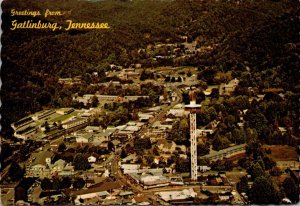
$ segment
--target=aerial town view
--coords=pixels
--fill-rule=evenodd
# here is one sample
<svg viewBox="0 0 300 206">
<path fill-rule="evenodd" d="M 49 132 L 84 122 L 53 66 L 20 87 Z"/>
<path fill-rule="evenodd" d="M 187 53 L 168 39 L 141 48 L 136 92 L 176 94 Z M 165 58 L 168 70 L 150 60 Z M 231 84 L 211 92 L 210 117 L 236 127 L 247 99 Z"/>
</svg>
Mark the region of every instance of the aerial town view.
<svg viewBox="0 0 300 206">
<path fill-rule="evenodd" d="M 1 59 L 1 156 L 0 183 L 1 205 L 236 205 L 299 204 L 300 164 L 300 76 L 299 72 L 300 58 L 300 4 L 298 0 L 59 0 L 2 0 L 1 5 L 2 10 Z"/>
</svg>

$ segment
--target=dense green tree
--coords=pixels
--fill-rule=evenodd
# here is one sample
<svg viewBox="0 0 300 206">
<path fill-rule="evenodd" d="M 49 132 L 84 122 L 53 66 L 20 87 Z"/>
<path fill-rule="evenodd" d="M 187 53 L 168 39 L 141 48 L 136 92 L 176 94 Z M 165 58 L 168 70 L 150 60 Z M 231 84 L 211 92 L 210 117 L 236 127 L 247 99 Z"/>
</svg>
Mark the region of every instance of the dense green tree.
<svg viewBox="0 0 300 206">
<path fill-rule="evenodd" d="M 227 158 L 224 163 L 225 170 L 227 171 L 231 171 L 233 169 L 234 165 L 232 161 L 231 160 L 227 160 Z"/>
<path fill-rule="evenodd" d="M 225 166 L 223 161 L 222 160 L 218 160 L 213 162 L 212 161 L 211 166 L 212 170 L 219 171 L 225 171 Z"/>
<path fill-rule="evenodd" d="M 77 170 L 86 170 L 91 168 L 91 166 L 86 157 L 83 157 L 85 156 L 81 154 L 77 154 L 74 159 L 73 163 L 74 165 L 74 169 Z"/>
<path fill-rule="evenodd" d="M 246 142 L 246 135 L 244 131 L 244 130 L 236 128 L 232 131 L 232 139 L 233 137 L 232 142 L 234 142 L 236 144 L 242 144 Z"/>
<path fill-rule="evenodd" d="M 146 162 L 149 164 L 147 165 L 151 165 L 154 161 L 154 156 L 152 155 L 148 155 L 146 157 L 145 155 Z"/>
<path fill-rule="evenodd" d="M 154 74 L 152 72 L 148 71 L 147 71 L 144 69 L 141 74 L 140 79 L 142 81 L 146 80 L 147 79 L 154 79 Z"/>
<path fill-rule="evenodd" d="M 166 76 L 165 81 L 166 82 L 170 82 L 170 76 Z"/>
<path fill-rule="evenodd" d="M 263 160 L 265 167 L 266 170 L 269 170 L 276 166 L 276 162 L 271 158 L 265 155 L 263 158 Z"/>
<path fill-rule="evenodd" d="M 71 179 L 68 177 L 63 177 L 61 180 L 60 184 L 60 188 L 65 189 L 66 188 L 70 188 L 72 184 Z"/>
<path fill-rule="evenodd" d="M 221 137 L 220 135 L 216 135 L 212 143 L 213 147 L 213 149 L 218 151 L 229 147 L 231 142 L 229 141 L 227 137 Z"/>
<path fill-rule="evenodd" d="M 205 158 L 198 158 L 198 165 L 201 166 L 210 165 L 210 163 L 209 159 Z"/>
<path fill-rule="evenodd" d="M 242 176 L 237 184 L 237 191 L 240 193 L 246 193 L 248 190 L 248 180 L 247 176 Z"/>
<path fill-rule="evenodd" d="M 188 92 L 183 92 L 182 95 L 182 99 L 183 103 L 187 105 L 188 104 L 190 103 L 190 97 Z"/>
<path fill-rule="evenodd" d="M 13 149 L 11 147 L 8 143 L 4 143 L 3 145 L 2 143 L 0 156 L 1 162 L 2 162 L 13 153 Z M 3 165 L 2 163 L 1 165 Z"/>
<path fill-rule="evenodd" d="M 278 167 L 273 167 L 270 171 L 270 175 L 275 176 L 280 176 L 282 173 L 281 169 Z"/>
<path fill-rule="evenodd" d="M 243 158 L 242 158 L 238 160 L 238 165 L 243 168 L 246 169 L 247 169 L 251 166 L 251 162 L 250 162 L 249 158 L 245 158 L 247 157 Z"/>
<path fill-rule="evenodd" d="M 169 136 L 171 140 L 173 140 L 176 144 L 183 145 L 181 144 L 188 145 L 189 143 L 189 129 L 188 120 L 186 119 L 182 119 L 179 121 L 177 121 L 173 123 L 172 129 Z"/>
<path fill-rule="evenodd" d="M 261 165 L 257 162 L 255 163 L 253 163 L 248 170 L 248 173 L 252 176 L 250 177 L 254 180 L 257 178 L 265 175 L 264 171 Z"/>
<path fill-rule="evenodd" d="M 199 156 L 203 156 L 209 153 L 210 149 L 210 146 L 208 142 L 204 143 L 201 143 L 197 145 L 197 155 Z"/>
<path fill-rule="evenodd" d="M 256 129 L 257 133 L 258 133 L 259 137 L 263 137 L 263 135 L 267 129 L 267 126 L 268 122 L 266 118 L 263 114 L 256 110 L 251 112 L 248 111 L 246 116 L 247 124 L 250 128 L 252 128 Z"/>
<path fill-rule="evenodd" d="M 122 159 L 126 157 L 127 155 L 126 151 L 123 147 L 120 154 L 120 158 L 122 158 Z"/>
<path fill-rule="evenodd" d="M 59 144 L 58 148 L 58 152 L 64 152 L 66 149 L 66 145 L 64 143 L 60 143 L 62 144 Z"/>
<path fill-rule="evenodd" d="M 260 142 L 256 140 L 252 140 L 248 142 L 246 146 L 246 153 L 249 155 L 253 156 L 253 157 L 255 160 L 260 156 L 262 155 L 262 151 Z"/>
<path fill-rule="evenodd" d="M 211 93 L 210 96 L 212 98 L 217 98 L 215 99 L 219 98 L 219 90 L 217 88 L 213 88 Z"/>
<path fill-rule="evenodd" d="M 197 104 L 201 104 L 201 102 L 205 100 L 205 95 L 203 91 L 197 91 L 195 92 L 196 98 L 196 102 Z M 213 112 L 212 110 L 211 112 Z"/>
<path fill-rule="evenodd" d="M 55 177 L 56 178 L 52 178 L 52 189 L 57 191 L 58 190 L 61 188 L 61 182 L 59 178 Z"/>
<path fill-rule="evenodd" d="M 134 141 L 134 149 L 137 151 L 142 151 L 146 149 L 150 149 L 151 147 L 151 142 L 149 137 L 145 137 L 147 138 L 135 138 Z"/>
<path fill-rule="evenodd" d="M 159 151 L 157 147 L 155 146 L 153 149 L 153 153 L 155 156 L 159 156 Z"/>
<path fill-rule="evenodd" d="M 41 188 L 44 190 L 48 190 L 52 189 L 52 183 L 50 179 L 46 177 L 47 178 L 42 179 L 41 184 Z"/>
<path fill-rule="evenodd" d="M 252 187 L 249 193 L 249 198 L 253 204 L 279 204 L 280 202 L 280 197 L 278 189 L 275 184 L 270 177 L 266 176 L 260 176 L 255 179 Z"/>
<path fill-rule="evenodd" d="M 180 158 L 178 159 L 177 159 L 175 167 L 176 171 L 177 172 L 179 173 L 190 172 L 190 161 L 186 159 Z"/>
<path fill-rule="evenodd" d="M 96 97 L 98 96 L 93 96 L 91 99 L 91 106 L 93 107 L 97 107 L 97 106 L 99 102 L 98 98 Z"/>
<path fill-rule="evenodd" d="M 26 194 L 27 192 L 25 188 L 21 186 L 17 186 L 15 190 L 15 196 L 14 196 L 16 203 L 19 199 L 20 200 L 26 201 L 27 199 L 27 194 Z"/>
<path fill-rule="evenodd" d="M 24 173 L 24 169 L 21 168 L 19 164 L 14 161 L 13 161 L 10 166 L 8 172 L 8 174 L 11 180 L 14 182 L 19 180 L 23 177 Z"/>
<path fill-rule="evenodd" d="M 80 189 L 84 187 L 85 183 L 85 182 L 83 178 L 76 178 L 73 183 L 73 187 L 77 189 Z"/>
<path fill-rule="evenodd" d="M 50 130 L 50 126 L 48 122 L 46 120 L 44 124 L 45 130 L 45 132 L 49 132 Z"/>
<path fill-rule="evenodd" d="M 296 184 L 294 180 L 290 177 L 287 177 L 282 184 L 282 186 L 286 195 L 292 202 L 294 204 L 299 202 L 299 185 Z"/>
<path fill-rule="evenodd" d="M 115 150 L 114 144 L 110 141 L 108 143 L 108 151 L 110 151 L 110 152 Z"/>
</svg>

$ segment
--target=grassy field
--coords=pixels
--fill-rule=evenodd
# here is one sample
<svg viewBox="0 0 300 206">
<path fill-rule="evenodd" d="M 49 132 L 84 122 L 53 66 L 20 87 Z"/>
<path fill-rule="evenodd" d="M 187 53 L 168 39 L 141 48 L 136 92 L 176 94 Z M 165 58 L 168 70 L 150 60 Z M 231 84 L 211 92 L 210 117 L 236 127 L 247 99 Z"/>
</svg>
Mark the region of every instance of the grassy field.
<svg viewBox="0 0 300 206">
<path fill-rule="evenodd" d="M 297 149 L 298 148 L 285 145 L 276 145 L 268 146 L 266 145 L 262 147 L 265 149 L 271 149 L 271 153 L 270 156 L 273 160 L 278 161 L 284 161 L 293 160 L 297 160 L 298 156 L 297 151 Z"/>
</svg>

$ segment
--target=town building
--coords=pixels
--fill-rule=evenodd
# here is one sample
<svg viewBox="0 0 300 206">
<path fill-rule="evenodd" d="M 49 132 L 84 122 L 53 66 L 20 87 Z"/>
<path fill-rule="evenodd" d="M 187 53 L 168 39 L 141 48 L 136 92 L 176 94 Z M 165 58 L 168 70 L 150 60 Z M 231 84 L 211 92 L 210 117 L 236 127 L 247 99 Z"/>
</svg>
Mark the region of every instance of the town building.
<svg viewBox="0 0 300 206">
<path fill-rule="evenodd" d="M 68 129 L 79 126 L 83 126 L 88 124 L 88 118 L 78 118 L 74 119 L 64 123 L 62 126 L 64 129 Z"/>
<path fill-rule="evenodd" d="M 160 198 L 167 202 L 169 202 L 181 200 L 185 200 L 190 198 L 194 198 L 198 195 L 197 194 L 191 187 L 191 189 L 187 189 L 175 191 L 171 191 L 157 192 L 156 194 L 160 196 Z"/>
<path fill-rule="evenodd" d="M 246 153 L 246 149 L 245 148 L 246 144 L 243 144 L 234 146 L 221 150 L 220 150 L 214 153 L 208 154 L 204 156 L 200 157 L 202 158 L 206 158 L 211 161 L 214 161 L 226 158 L 228 158 L 234 155 Z"/>
</svg>

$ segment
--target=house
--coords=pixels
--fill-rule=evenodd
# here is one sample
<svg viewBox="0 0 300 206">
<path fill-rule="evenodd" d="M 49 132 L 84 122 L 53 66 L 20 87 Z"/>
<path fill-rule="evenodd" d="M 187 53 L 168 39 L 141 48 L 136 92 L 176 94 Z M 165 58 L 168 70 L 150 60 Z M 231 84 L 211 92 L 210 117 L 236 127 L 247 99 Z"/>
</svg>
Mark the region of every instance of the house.
<svg viewBox="0 0 300 206">
<path fill-rule="evenodd" d="M 95 185 L 95 179 L 93 178 L 91 179 L 86 179 L 86 187 L 88 188 L 94 185 Z"/>
<path fill-rule="evenodd" d="M 96 203 L 102 199 L 104 199 L 110 195 L 111 194 L 106 191 L 97 192 L 89 191 L 91 192 L 87 191 L 86 192 L 86 193 L 81 194 L 77 195 L 75 201 L 74 199 L 75 205 L 81 205 L 82 203 L 86 203 L 88 200 L 90 204 L 92 203 Z M 92 202 L 89 200 L 93 200 Z"/>
<path fill-rule="evenodd" d="M 210 135 L 214 133 L 214 130 L 210 129 L 197 129 L 197 136 L 202 136 L 207 137 L 205 136 Z"/>
<path fill-rule="evenodd" d="M 207 166 L 199 166 L 199 170 L 202 172 L 205 172 L 210 170 L 211 168 Z"/>
<path fill-rule="evenodd" d="M 288 130 L 284 127 L 278 127 L 278 129 L 283 136 L 287 131 Z"/>
<path fill-rule="evenodd" d="M 82 83 L 81 78 L 80 76 L 76 76 L 78 77 L 70 78 L 59 78 L 58 83 L 64 85 L 78 85 Z"/>
<path fill-rule="evenodd" d="M 86 135 L 76 137 L 76 142 L 79 143 L 89 143 L 93 142 L 94 138 L 94 134 L 84 134 Z"/>
<path fill-rule="evenodd" d="M 186 113 L 185 109 L 180 109 L 172 108 L 174 109 L 170 109 L 167 114 L 168 117 L 174 116 L 175 117 L 182 117 L 187 115 L 187 111 Z"/>
<path fill-rule="evenodd" d="M 219 193 L 219 197 L 220 201 L 224 202 L 224 201 L 228 202 L 226 201 L 231 201 L 229 200 L 233 197 L 232 196 L 231 192 L 225 192 L 223 193 Z"/>
<path fill-rule="evenodd" d="M 244 128 L 244 122 L 240 122 L 236 124 L 240 127 L 238 128 Z"/>
<path fill-rule="evenodd" d="M 121 142 L 120 141 L 115 139 L 115 140 L 110 141 L 113 143 L 113 144 L 116 149 L 118 147 L 121 146 Z"/>
<path fill-rule="evenodd" d="M 132 199 L 132 198 L 134 195 L 135 194 L 131 191 L 123 191 L 119 193 L 119 196 L 123 198 L 128 198 Z"/>
<path fill-rule="evenodd" d="M 50 171 L 51 166 L 51 162 L 53 157 L 54 157 L 54 153 L 51 151 L 40 151 L 42 152 L 34 153 L 32 155 L 32 160 L 33 160 L 32 164 L 27 167 L 26 175 L 30 177 L 46 177 L 50 175 L 51 173 L 51 169 Z"/>
<path fill-rule="evenodd" d="M 130 139 L 134 136 L 134 133 L 136 132 L 130 131 L 119 130 L 119 131 L 114 132 L 113 136 L 111 137 L 119 139 L 123 140 L 121 139 L 127 139 L 125 140 Z"/>
<path fill-rule="evenodd" d="M 101 145 L 103 143 L 108 141 L 109 140 L 112 133 L 113 132 L 107 131 L 104 132 L 98 133 L 87 133 L 79 134 L 77 135 L 81 135 L 76 137 L 76 142 L 79 143 L 90 143 L 96 145 Z"/>
<path fill-rule="evenodd" d="M 65 168 L 66 162 L 64 160 L 60 159 L 58 160 L 53 164 L 50 165 L 51 171 L 52 174 L 60 172 Z"/>
<path fill-rule="evenodd" d="M 99 146 L 99 147 L 104 149 L 108 149 L 109 145 L 109 142 L 107 141 L 103 141 Z"/>
<path fill-rule="evenodd" d="M 99 126 L 87 126 L 85 129 L 86 132 L 101 132 L 102 130 L 103 129 Z"/>
<path fill-rule="evenodd" d="M 96 205 L 102 203 L 105 199 L 112 198 L 114 193 L 122 188 L 123 184 L 119 181 L 112 181 L 114 182 L 107 181 L 103 181 L 105 182 L 98 183 L 94 185 L 93 185 L 87 189 L 83 189 L 71 192 L 70 196 L 74 198 L 75 200 L 75 204 L 79 204 L 83 205 L 80 202 L 80 198 L 82 203 L 83 200 L 83 204 L 87 204 Z"/>
<path fill-rule="evenodd" d="M 140 165 L 138 164 L 122 164 L 121 166 L 121 170 L 122 169 L 124 174 L 133 173 L 137 173 L 140 168 Z"/>
<path fill-rule="evenodd" d="M 291 169 L 295 169 L 300 168 L 300 162 L 298 161 L 287 160 L 283 160 L 281 161 L 276 161 L 276 166 L 280 168 L 281 169 L 286 169 L 290 168 Z"/>
<path fill-rule="evenodd" d="M 137 159 L 137 155 L 135 154 L 131 154 L 126 157 L 122 159 L 121 160 L 122 163 L 134 163 Z"/>
<path fill-rule="evenodd" d="M 174 176 L 169 178 L 170 180 L 170 184 L 173 185 L 184 185 L 184 183 L 182 177 L 178 176 Z"/>
<path fill-rule="evenodd" d="M 153 118 L 153 115 L 151 114 L 142 113 L 138 113 L 139 121 L 142 122 L 148 122 L 149 120 L 149 119 Z"/>
<path fill-rule="evenodd" d="M 91 163 L 95 163 L 97 159 L 95 156 L 91 156 L 89 157 L 88 158 L 88 162 Z"/>
</svg>

